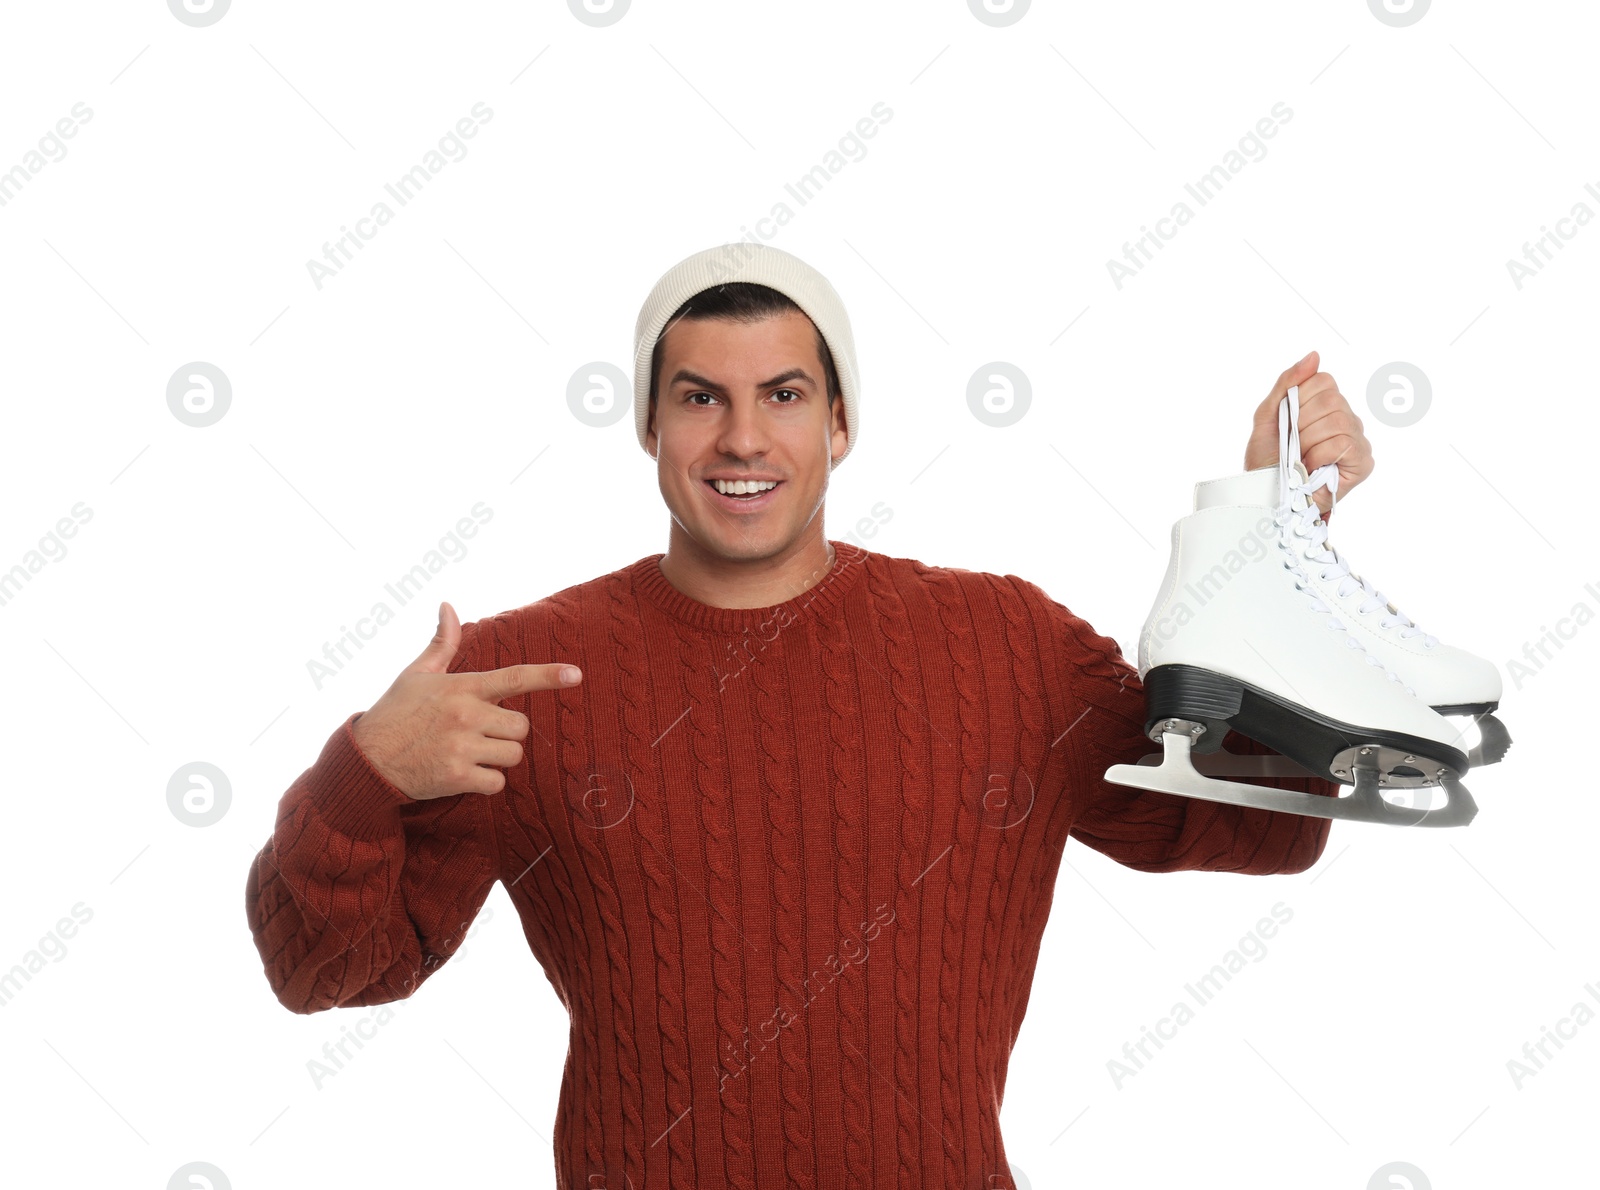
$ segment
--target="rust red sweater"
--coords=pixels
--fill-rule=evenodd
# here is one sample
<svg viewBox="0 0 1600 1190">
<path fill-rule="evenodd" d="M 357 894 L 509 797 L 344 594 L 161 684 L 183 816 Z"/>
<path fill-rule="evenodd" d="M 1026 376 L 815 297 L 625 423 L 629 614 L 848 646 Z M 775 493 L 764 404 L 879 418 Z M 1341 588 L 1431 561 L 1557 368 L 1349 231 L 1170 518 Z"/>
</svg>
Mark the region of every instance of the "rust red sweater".
<svg viewBox="0 0 1600 1190">
<path fill-rule="evenodd" d="M 562 659 L 582 666 L 581 686 L 506 700 L 534 725 L 504 793 L 414 802 L 382 779 L 354 744 L 348 719 L 283 797 L 274 832 L 251 866 L 246 891 L 249 921 L 274 994 L 295 1013 L 407 998 L 452 954 L 496 881 L 505 884 L 538 960 L 572 1018 L 554 1131 L 556 1181 L 565 1190 L 986 1186 L 1007 1164 L 998 1122 L 1010 1052 L 1022 1022 L 1059 864 L 1068 836 L 1140 871 L 1299 872 L 1319 858 L 1330 823 L 1128 789 L 1102 780 L 1107 766 L 1148 753 L 1141 683 L 1114 643 L 1021 577 L 933 567 L 835 541 L 836 564 L 820 583 L 776 609 L 716 609 L 677 592 L 652 556 L 520 608 L 465 625 L 454 672 Z M 1334 794 L 1331 782 L 1279 779 L 1277 786 Z M 1234 733 L 1228 750 L 1267 751 Z"/>
</svg>

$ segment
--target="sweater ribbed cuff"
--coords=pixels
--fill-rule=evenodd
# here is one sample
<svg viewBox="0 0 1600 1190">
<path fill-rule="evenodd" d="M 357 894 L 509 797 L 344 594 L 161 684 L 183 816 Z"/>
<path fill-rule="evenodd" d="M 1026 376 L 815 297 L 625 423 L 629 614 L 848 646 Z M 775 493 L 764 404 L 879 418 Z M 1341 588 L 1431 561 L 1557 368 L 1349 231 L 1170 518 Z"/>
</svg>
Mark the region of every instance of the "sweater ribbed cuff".
<svg viewBox="0 0 1600 1190">
<path fill-rule="evenodd" d="M 356 743 L 351 728 L 361 711 L 351 715 L 331 736 L 315 764 L 306 774 L 307 798 L 314 806 L 320 819 L 332 829 L 350 838 L 371 842 L 400 830 L 400 808 L 415 801 L 387 781 L 374 767 Z"/>
</svg>

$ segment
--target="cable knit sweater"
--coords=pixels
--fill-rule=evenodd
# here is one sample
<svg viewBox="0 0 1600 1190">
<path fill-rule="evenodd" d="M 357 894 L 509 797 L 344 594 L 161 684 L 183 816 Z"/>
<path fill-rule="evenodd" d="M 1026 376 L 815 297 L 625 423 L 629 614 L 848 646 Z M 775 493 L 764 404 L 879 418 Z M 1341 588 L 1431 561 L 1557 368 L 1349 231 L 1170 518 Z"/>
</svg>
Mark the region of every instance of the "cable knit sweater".
<svg viewBox="0 0 1600 1190">
<path fill-rule="evenodd" d="M 1330 822 L 1138 791 L 1103 781 L 1107 766 L 1149 753 L 1140 680 L 1112 642 L 1026 580 L 893 558 L 835 540 L 836 563 L 818 584 L 773 609 L 723 609 L 695 601 L 669 585 L 654 555 L 529 605 L 466 624 L 452 672 L 558 660 L 582 666 L 581 686 L 507 699 L 534 727 L 502 793 L 413 801 L 385 781 L 357 748 L 347 719 L 282 798 L 274 832 L 251 865 L 246 888 L 248 919 L 274 994 L 292 1012 L 372 1005 L 408 997 L 452 955 L 495 882 L 505 884 L 535 955 L 572 1019 L 554 1132 L 556 1184 L 564 1190 L 719 1190 L 724 1187 L 989 1188 L 1007 1167 L 999 1120 L 1009 1057 L 1023 1019 L 1060 860 L 1069 836 L 1141 872 L 1193 869 L 1256 874 L 1302 872 L 1322 854 Z M 1282 778 L 1271 784 L 1333 795 L 1332 782 Z M 1235 732 L 1229 751 L 1268 751 Z"/>
</svg>

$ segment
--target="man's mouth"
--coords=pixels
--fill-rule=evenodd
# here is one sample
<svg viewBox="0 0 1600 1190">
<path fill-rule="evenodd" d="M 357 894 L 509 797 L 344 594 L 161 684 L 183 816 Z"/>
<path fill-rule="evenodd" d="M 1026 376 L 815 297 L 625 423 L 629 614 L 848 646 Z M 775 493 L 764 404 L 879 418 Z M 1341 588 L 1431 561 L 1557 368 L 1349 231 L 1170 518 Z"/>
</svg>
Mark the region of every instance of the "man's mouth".
<svg viewBox="0 0 1600 1190">
<path fill-rule="evenodd" d="M 732 505 L 747 505 L 761 504 L 770 501 L 782 486 L 782 481 L 764 481 L 760 483 L 733 483 L 708 480 L 704 483 L 718 499 Z"/>
</svg>

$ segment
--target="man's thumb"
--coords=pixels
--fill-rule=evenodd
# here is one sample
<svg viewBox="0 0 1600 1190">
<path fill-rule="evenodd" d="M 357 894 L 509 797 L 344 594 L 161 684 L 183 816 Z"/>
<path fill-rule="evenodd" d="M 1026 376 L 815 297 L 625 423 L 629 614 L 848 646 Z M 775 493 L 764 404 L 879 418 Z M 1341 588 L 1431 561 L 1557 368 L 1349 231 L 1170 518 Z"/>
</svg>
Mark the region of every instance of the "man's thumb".
<svg viewBox="0 0 1600 1190">
<path fill-rule="evenodd" d="M 447 602 L 441 602 L 437 632 L 428 645 L 408 669 L 412 671 L 443 673 L 448 672 L 448 668 L 459 646 L 461 634 L 460 622 L 452 606 Z"/>
</svg>

